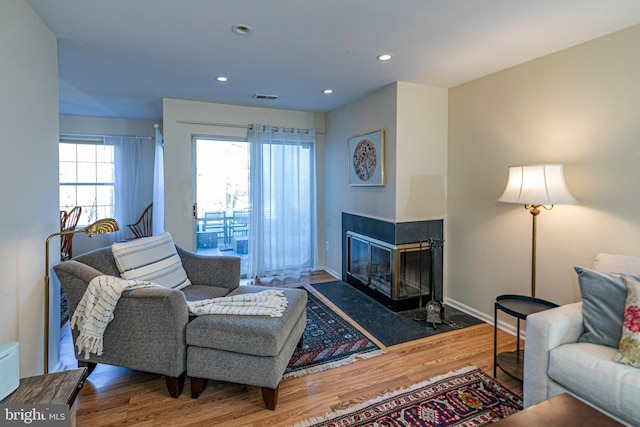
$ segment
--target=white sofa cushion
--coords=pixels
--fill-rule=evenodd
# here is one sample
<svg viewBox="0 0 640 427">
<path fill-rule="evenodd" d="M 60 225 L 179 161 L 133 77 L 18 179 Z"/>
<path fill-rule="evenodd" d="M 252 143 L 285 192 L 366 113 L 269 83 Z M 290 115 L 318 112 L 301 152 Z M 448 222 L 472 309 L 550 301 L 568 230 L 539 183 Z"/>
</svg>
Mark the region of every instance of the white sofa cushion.
<svg viewBox="0 0 640 427">
<path fill-rule="evenodd" d="M 181 289 L 191 284 L 183 267 L 181 259 L 178 254 L 171 236 L 167 231 L 160 235 L 136 239 L 128 242 L 114 243 L 111 248 L 117 266 L 123 279 L 135 279 L 152 282 L 167 288 Z"/>
<path fill-rule="evenodd" d="M 588 343 L 563 344 L 552 350 L 549 357 L 549 377 L 573 393 L 604 408 L 613 415 L 626 420 L 633 419 L 640 425 L 640 406 L 637 401 L 640 394 L 640 377 L 638 369 L 617 363 L 613 361 L 617 351 L 615 348 Z"/>
</svg>

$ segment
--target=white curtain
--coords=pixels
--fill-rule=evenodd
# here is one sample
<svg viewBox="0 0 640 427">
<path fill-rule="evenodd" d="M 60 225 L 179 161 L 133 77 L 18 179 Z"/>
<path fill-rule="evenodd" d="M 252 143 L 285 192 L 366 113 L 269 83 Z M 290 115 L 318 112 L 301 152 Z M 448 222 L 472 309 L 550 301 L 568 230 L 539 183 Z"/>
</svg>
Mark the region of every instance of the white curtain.
<svg viewBox="0 0 640 427">
<path fill-rule="evenodd" d="M 153 192 L 153 215 L 152 219 L 153 235 L 158 235 L 164 233 L 164 165 L 163 142 L 163 136 L 158 124 L 155 125 L 155 146 L 154 169 Z"/>
<path fill-rule="evenodd" d="M 248 138 L 251 145 L 250 176 L 250 209 L 248 277 L 261 277 L 273 275 L 292 274 L 314 270 L 317 266 L 315 150 L 315 130 L 286 129 L 260 125 L 252 125 L 248 132 Z"/>
<path fill-rule="evenodd" d="M 150 173 L 144 167 L 142 146 L 139 138 L 133 137 L 108 136 L 104 137 L 104 144 L 114 146 L 115 180 L 115 204 L 114 217 L 120 226 L 120 231 L 108 235 L 111 243 L 132 237 L 127 225 L 135 222 L 149 203 L 148 196 L 145 197 L 143 186 L 145 173 Z"/>
</svg>

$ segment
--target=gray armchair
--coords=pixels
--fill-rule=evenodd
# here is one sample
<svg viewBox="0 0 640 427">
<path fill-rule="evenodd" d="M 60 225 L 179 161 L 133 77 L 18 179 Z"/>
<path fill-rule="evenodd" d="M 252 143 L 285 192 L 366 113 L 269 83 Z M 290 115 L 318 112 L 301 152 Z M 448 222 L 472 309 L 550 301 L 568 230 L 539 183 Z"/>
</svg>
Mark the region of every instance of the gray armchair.
<svg viewBox="0 0 640 427">
<path fill-rule="evenodd" d="M 186 301 L 224 296 L 239 286 L 240 274 L 240 258 L 227 256 L 215 257 L 198 255 L 176 246 L 184 268 L 192 285 L 180 290 L 161 288 L 144 288 L 125 291 L 114 312 L 114 318 L 105 331 L 102 356 L 92 354 L 86 359 L 74 349 L 79 366 L 87 366 L 91 374 L 97 363 L 101 363 L 164 375 L 169 393 L 174 398 L 179 396 L 183 388 L 186 369 L 186 351 L 185 335 L 189 317 Z M 69 312 L 74 312 L 91 280 L 98 275 L 105 274 L 120 277 L 111 249 L 107 247 L 78 256 L 72 260 L 53 266 L 68 300 Z M 72 332 L 74 347 L 78 332 L 75 328 Z"/>
</svg>

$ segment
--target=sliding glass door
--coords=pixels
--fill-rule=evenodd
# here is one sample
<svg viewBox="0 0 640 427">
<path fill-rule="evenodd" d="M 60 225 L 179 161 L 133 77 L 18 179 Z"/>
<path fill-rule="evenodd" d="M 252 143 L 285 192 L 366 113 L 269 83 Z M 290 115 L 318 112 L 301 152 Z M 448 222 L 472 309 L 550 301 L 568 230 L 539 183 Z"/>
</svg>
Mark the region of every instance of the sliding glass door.
<svg viewBox="0 0 640 427">
<path fill-rule="evenodd" d="M 248 239 L 249 229 L 249 142 L 239 140 L 225 140 L 198 136 L 194 141 L 195 148 L 196 182 L 196 247 L 197 253 L 211 255 L 239 255 L 242 260 L 242 274 L 246 276 L 249 251 Z"/>
<path fill-rule="evenodd" d="M 196 175 L 196 245 L 198 253 L 216 255 L 236 255 L 242 258 L 241 271 L 243 276 L 256 277 L 299 273 L 314 270 L 317 261 L 315 179 L 315 136 L 313 131 L 302 131 L 264 126 L 253 126 L 249 128 L 247 139 L 223 139 L 211 137 L 194 137 Z"/>
</svg>

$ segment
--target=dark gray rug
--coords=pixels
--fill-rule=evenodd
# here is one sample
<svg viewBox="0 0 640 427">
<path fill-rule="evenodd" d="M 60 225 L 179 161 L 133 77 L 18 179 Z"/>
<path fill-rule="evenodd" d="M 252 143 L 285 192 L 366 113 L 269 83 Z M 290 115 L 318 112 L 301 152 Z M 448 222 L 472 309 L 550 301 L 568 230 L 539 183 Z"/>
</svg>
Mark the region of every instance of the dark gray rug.
<svg viewBox="0 0 640 427">
<path fill-rule="evenodd" d="M 416 321 L 412 318 L 421 309 L 416 309 L 400 312 L 394 312 L 375 300 L 346 283 L 341 281 L 310 285 L 339 308 L 385 346 L 390 346 L 470 326 L 484 323 L 483 321 L 454 308 L 449 306 L 445 306 L 445 323 L 436 325 L 435 329 L 424 321 Z"/>
</svg>

